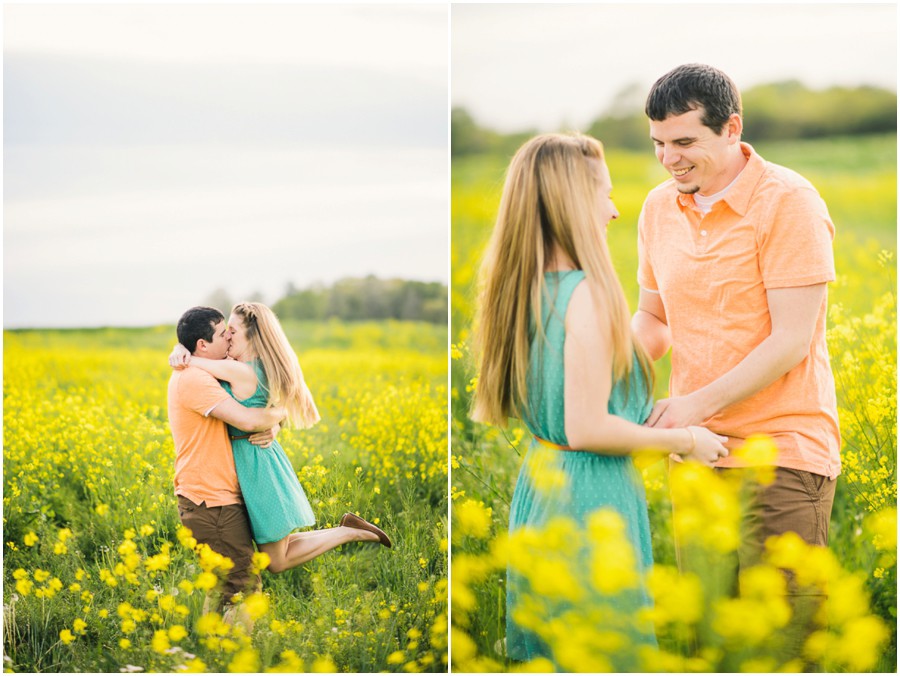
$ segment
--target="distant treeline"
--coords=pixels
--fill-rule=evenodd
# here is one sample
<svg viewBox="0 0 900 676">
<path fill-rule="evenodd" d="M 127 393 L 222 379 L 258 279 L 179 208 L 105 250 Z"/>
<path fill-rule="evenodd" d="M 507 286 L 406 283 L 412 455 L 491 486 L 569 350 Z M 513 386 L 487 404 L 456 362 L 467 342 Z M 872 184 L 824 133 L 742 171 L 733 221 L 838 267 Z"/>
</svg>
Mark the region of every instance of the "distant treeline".
<svg viewBox="0 0 900 676">
<path fill-rule="evenodd" d="M 849 87 L 833 87 L 826 90 L 812 90 L 796 80 L 756 86 L 742 93 L 744 126 L 743 138 L 750 143 L 775 140 L 813 138 L 895 132 L 897 128 L 897 93 L 871 86 Z M 648 125 L 643 112 L 643 94 L 637 84 L 623 89 L 606 113 L 596 119 L 583 131 L 601 140 L 606 146 L 633 149 L 649 148 Z M 484 153 L 512 154 L 524 140 L 539 132 L 532 129 L 513 134 L 503 134 L 481 127 L 464 108 L 454 108 L 451 113 L 451 152 L 453 156 Z"/>
<path fill-rule="evenodd" d="M 448 291 L 446 286 L 438 282 L 424 282 L 400 279 L 380 279 L 372 275 L 362 278 L 347 278 L 339 280 L 330 286 L 316 285 L 300 290 L 289 284 L 285 296 L 271 306 L 280 319 L 313 320 L 333 318 L 345 320 L 380 320 L 385 319 L 425 321 L 437 324 L 446 324 L 448 315 Z"/>
</svg>

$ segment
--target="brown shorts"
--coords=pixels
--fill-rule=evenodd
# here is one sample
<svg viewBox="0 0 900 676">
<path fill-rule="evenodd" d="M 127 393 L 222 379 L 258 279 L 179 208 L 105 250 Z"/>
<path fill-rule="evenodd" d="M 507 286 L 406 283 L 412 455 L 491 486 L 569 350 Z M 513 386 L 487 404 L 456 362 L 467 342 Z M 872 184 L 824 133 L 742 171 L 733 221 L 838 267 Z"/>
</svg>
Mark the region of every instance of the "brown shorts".
<svg viewBox="0 0 900 676">
<path fill-rule="evenodd" d="M 228 573 L 222 589 L 222 596 L 220 607 L 230 602 L 234 594 L 258 589 L 261 582 L 259 576 L 251 572 L 251 563 L 254 550 L 249 520 L 245 506 L 241 503 L 215 507 L 207 507 L 205 501 L 199 505 L 178 494 L 178 511 L 182 524 L 191 530 L 198 543 L 206 543 L 216 552 L 229 558 L 235 564 Z"/>
<path fill-rule="evenodd" d="M 742 497 L 741 548 L 739 552 L 740 566 L 745 568 L 759 563 L 767 537 L 795 531 L 808 545 L 827 546 L 828 530 L 835 493 L 836 481 L 807 471 L 777 467 L 774 481 L 766 486 L 753 481 L 742 480 Z M 719 472 L 741 472 L 746 470 L 734 469 L 724 469 Z"/>
</svg>

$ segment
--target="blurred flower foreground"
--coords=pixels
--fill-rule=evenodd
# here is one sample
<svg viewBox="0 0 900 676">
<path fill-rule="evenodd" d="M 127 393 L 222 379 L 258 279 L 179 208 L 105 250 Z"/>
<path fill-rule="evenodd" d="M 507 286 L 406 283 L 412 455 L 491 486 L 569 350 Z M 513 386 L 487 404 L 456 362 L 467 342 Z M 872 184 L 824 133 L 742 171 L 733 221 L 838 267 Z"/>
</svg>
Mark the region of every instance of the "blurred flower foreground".
<svg viewBox="0 0 900 676">
<path fill-rule="evenodd" d="M 871 611 L 871 595 L 861 574 L 845 570 L 830 549 L 808 546 L 794 532 L 768 539 L 761 562 L 741 571 L 736 595 L 724 588 L 714 565 L 684 574 L 674 565 L 655 564 L 641 575 L 621 517 L 613 510 L 597 510 L 583 527 L 566 518 L 551 519 L 542 528 L 526 528 L 492 537 L 492 510 L 472 498 L 458 497 L 453 506 L 453 552 L 451 580 L 453 670 L 460 672 L 508 671 L 643 672 L 800 672 L 812 670 L 859 672 L 875 669 L 892 631 L 886 622 Z M 709 468 L 693 463 L 672 465 L 668 478 L 676 504 L 672 527 L 680 547 L 691 552 L 693 561 L 720 562 L 738 549 L 740 516 L 739 487 Z M 504 639 L 497 640 L 489 651 L 480 650 L 477 625 L 471 621 L 482 603 L 504 604 L 503 583 L 507 575 L 522 576 L 532 593 L 516 605 L 515 623 L 535 633 L 547 647 L 552 659 L 542 657 L 527 663 L 506 663 Z M 896 508 L 885 506 L 864 522 L 883 570 L 896 577 Z M 630 615 L 619 610 L 623 599 L 644 584 L 654 603 Z M 775 451 L 772 443 L 759 437 L 742 449 L 747 457 L 763 458 Z M 652 626 L 659 641 L 658 648 L 631 641 L 634 632 Z M 815 599 L 807 612 L 787 601 L 789 579 L 800 599 Z M 771 482 L 771 467 L 753 468 L 754 481 Z M 798 649 L 792 649 L 792 627 L 805 617 Z M 565 490 L 565 485 L 553 480 L 544 482 L 545 490 Z M 503 636 L 502 609 L 495 619 L 499 636 Z"/>
</svg>

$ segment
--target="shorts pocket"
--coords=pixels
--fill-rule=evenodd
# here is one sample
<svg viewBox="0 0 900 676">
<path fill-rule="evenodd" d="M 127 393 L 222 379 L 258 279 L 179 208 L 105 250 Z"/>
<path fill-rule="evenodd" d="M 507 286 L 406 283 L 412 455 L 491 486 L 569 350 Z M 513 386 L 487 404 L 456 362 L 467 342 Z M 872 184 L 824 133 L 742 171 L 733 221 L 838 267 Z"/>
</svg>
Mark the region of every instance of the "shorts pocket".
<svg viewBox="0 0 900 676">
<path fill-rule="evenodd" d="M 829 479 L 824 476 L 801 470 L 793 470 L 799 477 L 802 482 L 803 486 L 810 498 L 814 501 L 818 501 L 822 499 L 824 494 L 824 489 Z"/>
<path fill-rule="evenodd" d="M 187 515 L 193 514 L 199 507 L 189 499 L 179 495 L 178 498 L 178 509 L 179 517 L 183 519 Z"/>
</svg>

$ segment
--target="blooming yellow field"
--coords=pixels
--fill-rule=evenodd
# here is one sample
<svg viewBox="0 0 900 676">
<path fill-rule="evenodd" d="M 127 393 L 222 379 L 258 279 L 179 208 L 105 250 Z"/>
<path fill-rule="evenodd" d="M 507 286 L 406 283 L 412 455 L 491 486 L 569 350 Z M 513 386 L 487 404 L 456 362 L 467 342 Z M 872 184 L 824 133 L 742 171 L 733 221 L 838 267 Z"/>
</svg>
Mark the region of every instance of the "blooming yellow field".
<svg viewBox="0 0 900 676">
<path fill-rule="evenodd" d="M 655 604 L 637 617 L 617 615 L 617 595 L 632 592 L 636 579 L 618 563 L 635 559 L 623 549 L 615 514 L 598 515 L 585 532 L 564 521 L 549 522 L 544 529 L 506 534 L 511 494 L 530 438 L 520 426 L 502 430 L 473 423 L 467 414 L 477 381 L 468 349 L 478 265 L 496 213 L 507 158 L 483 156 L 456 160 L 453 169 L 451 432 L 452 446 L 452 658 L 455 671 L 605 671 L 624 662 L 634 671 L 717 672 L 797 671 L 813 666 L 830 671 L 896 671 L 897 482 L 896 329 L 896 137 L 796 143 L 758 151 L 765 157 L 800 171 L 819 187 L 838 229 L 834 247 L 838 277 L 829 287 L 828 344 L 836 380 L 842 436 L 843 473 L 839 478 L 827 549 L 813 550 L 791 536 L 772 541 L 762 564 L 743 573 L 739 598 L 725 591 L 709 570 L 697 575 L 678 573 L 673 542 L 676 536 L 701 559 L 716 560 L 733 553 L 739 540 L 737 490 L 703 467 L 685 465 L 669 472 L 664 463 L 647 459 L 642 469 L 649 505 L 655 563 L 647 581 Z M 621 218 L 610 225 L 607 240 L 631 307 L 636 301 L 636 221 L 646 192 L 666 177 L 649 154 L 610 152 L 607 156 Z M 515 621 L 534 632 L 551 648 L 554 659 L 515 665 L 504 655 L 506 575 L 520 575 L 535 593 L 520 605 Z M 811 632 L 802 638 L 800 658 L 790 657 L 787 631 L 792 613 L 804 612 L 783 602 L 784 577 L 778 570 L 789 570 L 806 593 L 829 596 L 826 604 L 808 609 Z M 659 651 L 636 647 L 627 640 L 629 627 L 649 623 L 656 628 Z M 538 481 L 547 490 L 566 490 L 551 466 Z M 657 396 L 666 396 L 668 359 L 657 364 Z M 744 451 L 762 458 L 770 451 L 764 439 L 755 439 Z M 847 163 L 809 162 L 806 157 L 834 156 Z M 671 512 L 672 497 L 693 507 Z M 854 208 L 865 193 L 865 212 Z M 578 560 L 593 562 L 579 567 L 571 563 Z"/>
<path fill-rule="evenodd" d="M 235 671 L 445 671 L 447 662 L 447 537 L 446 330 L 442 327 L 394 324 L 332 325 L 287 330 L 309 349 L 301 352 L 303 368 L 323 418 L 311 431 L 283 431 L 279 437 L 309 497 L 320 527 L 334 525 L 344 511 L 354 511 L 380 524 L 394 539 L 394 550 L 354 543 L 279 576 L 263 572 L 263 592 L 245 598 L 244 609 L 256 621 L 251 632 L 203 607 L 207 589 L 214 588 L 228 561 L 196 544 L 178 520 L 172 488 L 173 446 L 166 419 L 167 355 L 175 336 L 172 329 L 4 333 L 4 664 L 6 671 Z"/>
</svg>

